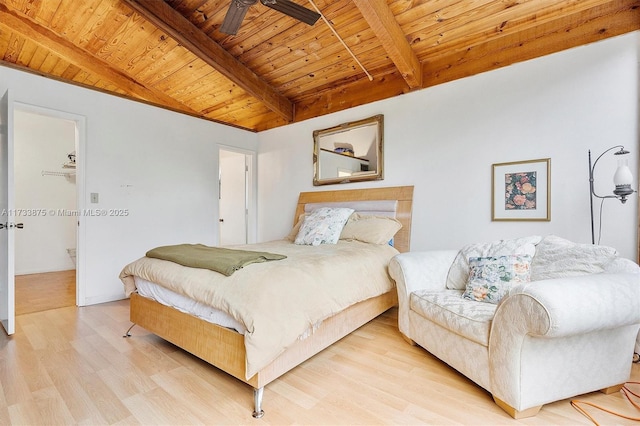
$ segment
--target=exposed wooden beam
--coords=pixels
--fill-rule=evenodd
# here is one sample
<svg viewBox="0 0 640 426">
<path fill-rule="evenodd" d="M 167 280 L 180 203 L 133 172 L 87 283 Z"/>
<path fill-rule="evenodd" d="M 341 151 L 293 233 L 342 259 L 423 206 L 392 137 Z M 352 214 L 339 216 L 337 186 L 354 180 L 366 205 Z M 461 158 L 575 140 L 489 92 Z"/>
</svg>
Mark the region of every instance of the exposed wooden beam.
<svg viewBox="0 0 640 426">
<path fill-rule="evenodd" d="M 292 122 L 294 111 L 293 103 L 244 65 L 228 52 L 164 1 L 158 0 L 125 0 L 125 2 L 146 19 L 184 46 L 197 56 L 251 95 L 263 102 L 267 107 L 281 116 L 288 122 Z"/>
<path fill-rule="evenodd" d="M 422 84 L 422 71 L 420 61 L 408 42 L 403 31 L 395 19 L 393 14 L 389 8 L 386 0 L 354 0 L 354 2 L 367 22 L 411 89 L 421 88 Z"/>
<path fill-rule="evenodd" d="M 9 9 L 4 3 L 0 2 L 0 27 L 13 32 L 53 52 L 70 63 L 109 82 L 135 96 L 150 103 L 172 108 L 192 114 L 198 113 L 161 92 L 146 88 L 122 72 L 114 68 L 109 64 L 85 51 L 24 15 Z"/>
</svg>

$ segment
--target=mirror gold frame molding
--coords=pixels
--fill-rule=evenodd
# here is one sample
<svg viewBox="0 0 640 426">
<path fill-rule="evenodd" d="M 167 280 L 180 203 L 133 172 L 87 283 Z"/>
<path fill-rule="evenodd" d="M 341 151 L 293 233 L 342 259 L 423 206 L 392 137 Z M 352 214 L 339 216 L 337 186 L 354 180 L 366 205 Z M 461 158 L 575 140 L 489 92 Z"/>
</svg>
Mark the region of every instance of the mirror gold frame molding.
<svg viewBox="0 0 640 426">
<path fill-rule="evenodd" d="M 384 116 L 380 114 L 371 117 L 356 121 L 344 123 L 327 129 L 313 131 L 314 148 L 313 161 L 314 171 L 313 186 L 378 180 L 382 180 L 384 176 L 383 156 L 384 134 Z"/>
</svg>

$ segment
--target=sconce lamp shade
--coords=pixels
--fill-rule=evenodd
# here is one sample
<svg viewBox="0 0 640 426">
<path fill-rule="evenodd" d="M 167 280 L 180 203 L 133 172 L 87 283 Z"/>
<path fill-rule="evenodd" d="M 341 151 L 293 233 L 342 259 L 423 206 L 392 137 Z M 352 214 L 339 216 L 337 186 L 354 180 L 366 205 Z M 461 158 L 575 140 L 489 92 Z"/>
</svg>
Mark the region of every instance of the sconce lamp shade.
<svg viewBox="0 0 640 426">
<path fill-rule="evenodd" d="M 627 185 L 631 185 L 633 180 L 633 176 L 629 167 L 626 161 L 624 162 L 621 161 L 614 175 L 613 179 L 616 186 Z"/>
<path fill-rule="evenodd" d="M 613 178 L 615 186 L 615 190 L 613 192 L 620 200 L 623 203 L 625 203 L 628 195 L 630 195 L 634 192 L 631 187 L 631 185 L 633 182 L 633 176 L 629 167 L 627 159 L 620 159 L 618 162 L 618 167 L 615 173 Z"/>
<path fill-rule="evenodd" d="M 629 167 L 626 159 L 619 157 L 618 166 L 613 179 L 615 188 L 612 195 L 601 196 L 595 193 L 594 188 L 594 171 L 598 162 L 603 155 L 615 149 L 620 149 L 613 154 L 616 156 L 623 156 L 630 153 L 621 145 L 617 145 L 606 150 L 596 158 L 595 162 L 592 163 L 591 156 L 591 152 L 589 149 L 589 171 L 590 193 L 591 221 L 591 227 L 592 243 L 596 244 L 595 236 L 594 221 L 593 198 L 595 197 L 604 200 L 610 198 L 618 198 L 622 204 L 626 203 L 627 197 L 635 192 L 631 187 L 633 180 L 633 176 Z"/>
</svg>

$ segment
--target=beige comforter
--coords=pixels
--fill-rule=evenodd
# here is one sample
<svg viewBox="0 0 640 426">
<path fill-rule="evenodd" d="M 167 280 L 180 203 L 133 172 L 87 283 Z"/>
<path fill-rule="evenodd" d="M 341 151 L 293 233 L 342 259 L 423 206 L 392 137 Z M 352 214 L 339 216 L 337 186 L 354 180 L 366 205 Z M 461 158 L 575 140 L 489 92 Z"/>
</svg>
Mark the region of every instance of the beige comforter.
<svg viewBox="0 0 640 426">
<path fill-rule="evenodd" d="M 324 244 L 317 246 L 295 245 L 287 239 L 232 248 L 263 251 L 287 255 L 286 260 L 248 265 L 228 277 L 210 270 L 185 267 L 169 261 L 144 257 L 126 266 L 120 274 L 127 297 L 135 290 L 134 275 L 224 311 L 245 325 L 246 375 L 247 380 L 266 366 L 302 335 L 325 319 L 358 302 L 390 291 L 395 286 L 387 271 L 389 260 L 399 252 L 391 246 L 341 240 L 336 245 Z"/>
</svg>

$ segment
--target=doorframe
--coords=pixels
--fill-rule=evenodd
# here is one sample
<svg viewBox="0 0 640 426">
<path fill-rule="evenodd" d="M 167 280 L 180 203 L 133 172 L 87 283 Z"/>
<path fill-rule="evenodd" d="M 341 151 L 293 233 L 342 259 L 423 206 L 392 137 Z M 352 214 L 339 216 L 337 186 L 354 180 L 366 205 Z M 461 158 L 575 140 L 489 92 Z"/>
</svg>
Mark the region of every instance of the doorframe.
<svg viewBox="0 0 640 426">
<path fill-rule="evenodd" d="M 245 164 L 248 169 L 246 172 L 246 183 L 245 187 L 247 193 L 245 194 L 247 213 L 247 222 L 246 226 L 247 238 L 247 243 L 251 244 L 257 242 L 257 162 L 257 152 L 223 144 L 218 144 L 217 157 L 217 164 L 216 179 L 219 179 L 220 163 L 220 151 L 229 151 L 245 155 Z M 216 189 L 218 204 L 216 211 L 216 224 L 219 224 L 220 214 L 220 204 L 219 181 Z M 220 245 L 220 237 L 219 226 L 217 229 L 217 245 Z"/>
<path fill-rule="evenodd" d="M 13 111 L 17 110 L 21 111 L 75 122 L 76 177 L 76 211 L 81 212 L 85 211 L 85 164 L 86 154 L 86 117 L 81 115 L 46 107 L 21 102 L 14 99 L 13 106 Z M 84 285 L 86 273 L 84 250 L 86 239 L 86 235 L 83 215 L 78 213 L 77 218 L 76 243 L 76 306 L 86 306 L 86 289 Z"/>
</svg>

